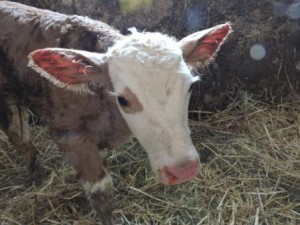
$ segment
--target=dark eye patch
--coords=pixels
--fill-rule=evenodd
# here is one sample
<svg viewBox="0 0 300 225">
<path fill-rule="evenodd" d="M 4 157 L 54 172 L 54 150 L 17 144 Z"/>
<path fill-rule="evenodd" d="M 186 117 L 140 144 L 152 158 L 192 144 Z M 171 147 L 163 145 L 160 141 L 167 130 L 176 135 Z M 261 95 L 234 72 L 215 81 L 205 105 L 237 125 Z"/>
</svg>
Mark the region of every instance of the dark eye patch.
<svg viewBox="0 0 300 225">
<path fill-rule="evenodd" d="M 128 107 L 129 105 L 129 103 L 126 98 L 122 96 L 118 96 L 117 98 L 119 103 L 122 107 Z"/>
</svg>

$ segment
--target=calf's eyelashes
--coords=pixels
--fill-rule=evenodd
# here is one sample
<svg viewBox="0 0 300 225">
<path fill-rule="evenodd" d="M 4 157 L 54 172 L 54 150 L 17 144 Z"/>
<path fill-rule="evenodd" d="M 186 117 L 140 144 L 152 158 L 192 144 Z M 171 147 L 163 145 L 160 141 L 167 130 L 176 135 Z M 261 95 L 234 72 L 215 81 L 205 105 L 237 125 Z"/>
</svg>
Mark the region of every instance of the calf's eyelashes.
<svg viewBox="0 0 300 225">
<path fill-rule="evenodd" d="M 125 87 L 124 92 L 123 90 L 122 94 L 118 95 L 117 98 L 118 103 L 121 109 L 122 110 L 126 113 L 130 114 L 131 113 L 137 113 L 143 111 L 143 107 L 135 93 L 128 87 Z"/>
<path fill-rule="evenodd" d="M 129 103 L 127 99 L 123 96 L 117 96 L 118 104 L 119 102 L 120 106 L 125 107 L 129 107 L 130 104 Z"/>
</svg>

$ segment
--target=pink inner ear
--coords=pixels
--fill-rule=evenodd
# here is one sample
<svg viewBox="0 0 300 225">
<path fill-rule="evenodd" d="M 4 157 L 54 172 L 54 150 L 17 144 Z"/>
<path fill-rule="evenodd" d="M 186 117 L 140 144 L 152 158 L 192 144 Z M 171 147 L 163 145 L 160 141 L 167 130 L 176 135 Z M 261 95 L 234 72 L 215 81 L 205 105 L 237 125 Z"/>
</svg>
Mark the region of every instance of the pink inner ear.
<svg viewBox="0 0 300 225">
<path fill-rule="evenodd" d="M 206 60 L 213 56 L 214 54 L 218 49 L 220 45 L 221 44 L 222 44 L 224 39 L 229 33 L 231 29 L 230 25 L 229 24 L 224 26 L 219 29 L 214 31 L 203 38 L 202 37 L 201 42 L 198 47 L 194 50 L 193 55 L 197 55 L 197 58 L 201 60 Z"/>
<path fill-rule="evenodd" d="M 93 67 L 82 62 L 82 59 L 75 59 L 75 55 L 66 55 L 54 50 L 37 50 L 32 54 L 32 59 L 36 66 L 42 69 L 49 74 L 49 75 L 66 84 L 78 84 L 83 82 L 87 80 L 85 75 L 92 75 L 96 73 L 96 71 Z"/>
</svg>

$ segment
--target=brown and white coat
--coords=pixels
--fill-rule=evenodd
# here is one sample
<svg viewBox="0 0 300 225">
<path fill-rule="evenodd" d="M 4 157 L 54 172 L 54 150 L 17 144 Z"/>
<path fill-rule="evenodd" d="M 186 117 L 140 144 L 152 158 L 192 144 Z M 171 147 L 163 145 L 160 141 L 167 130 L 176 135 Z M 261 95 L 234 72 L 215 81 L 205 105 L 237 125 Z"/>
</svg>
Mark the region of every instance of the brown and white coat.
<svg viewBox="0 0 300 225">
<path fill-rule="evenodd" d="M 108 225 L 113 224 L 111 215 L 113 194 L 111 178 L 104 168 L 99 152 L 105 148 L 112 148 L 124 142 L 133 134 L 140 142 L 148 154 L 153 171 L 164 184 L 169 185 L 181 183 L 189 180 L 196 176 L 199 164 L 198 155 L 192 143 L 188 126 L 188 105 L 190 94 L 189 90 L 192 83 L 198 79 L 191 75 L 190 68 L 211 61 L 231 31 L 231 27 L 228 23 L 195 33 L 179 41 L 160 33 L 140 33 L 133 29 L 130 35 L 124 36 L 106 24 L 85 17 L 64 15 L 11 2 L 0 1 L 0 127 L 5 130 L 16 147 L 25 149 L 30 167 L 34 166 L 34 158 L 36 151 L 30 140 L 27 129 L 27 106 L 42 117 L 48 124 L 52 136 L 63 153 L 65 161 L 72 165 L 77 172 L 92 206 L 97 212 L 103 224 Z M 21 112 L 16 115 L 14 111 Z"/>
</svg>

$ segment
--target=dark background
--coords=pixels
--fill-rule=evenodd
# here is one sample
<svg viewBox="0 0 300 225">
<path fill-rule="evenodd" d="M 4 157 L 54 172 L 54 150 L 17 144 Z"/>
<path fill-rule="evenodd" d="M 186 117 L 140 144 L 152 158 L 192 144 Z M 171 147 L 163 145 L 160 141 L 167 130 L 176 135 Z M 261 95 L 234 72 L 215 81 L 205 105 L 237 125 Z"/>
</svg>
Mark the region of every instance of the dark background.
<svg viewBox="0 0 300 225">
<path fill-rule="evenodd" d="M 205 74 L 203 81 L 194 87 L 190 108 L 194 110 L 217 110 L 225 108 L 230 102 L 241 97 L 243 92 L 247 92 L 251 97 L 263 101 L 279 102 L 292 93 L 299 94 L 300 84 L 300 0 L 287 0 L 283 1 L 269 0 L 172 0 L 20 0 L 18 2 L 67 14 L 74 14 L 87 16 L 105 22 L 127 34 L 127 28 L 134 26 L 141 30 L 165 32 L 179 39 L 193 32 L 229 21 L 233 24 L 234 32 L 223 46 L 215 62 L 206 69 L 200 72 Z M 251 49 L 255 51 L 255 46 L 260 47 L 256 53 L 264 55 L 259 61 L 250 56 Z"/>
</svg>

